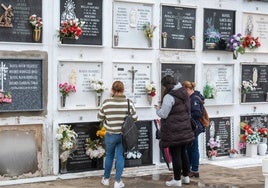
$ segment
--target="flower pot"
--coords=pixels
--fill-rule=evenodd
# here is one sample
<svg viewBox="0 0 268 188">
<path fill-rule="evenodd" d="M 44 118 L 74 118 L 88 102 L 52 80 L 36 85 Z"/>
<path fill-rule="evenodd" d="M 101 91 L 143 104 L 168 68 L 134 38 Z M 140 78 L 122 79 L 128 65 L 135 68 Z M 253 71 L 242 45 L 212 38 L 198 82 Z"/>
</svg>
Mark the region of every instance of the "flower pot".
<svg viewBox="0 0 268 188">
<path fill-rule="evenodd" d="M 249 157 L 255 157 L 257 154 L 257 148 L 258 144 L 253 144 L 247 143 L 246 150 L 246 156 Z"/>
<path fill-rule="evenodd" d="M 101 106 L 102 97 L 102 93 L 96 93 L 95 100 L 96 98 L 96 106 L 99 107 Z"/>
<path fill-rule="evenodd" d="M 66 101 L 66 95 L 62 95 L 61 98 L 61 107 L 65 107 Z"/>
<path fill-rule="evenodd" d="M 216 159 L 216 156 L 210 156 L 208 159 L 213 161 L 214 160 Z"/>
<path fill-rule="evenodd" d="M 231 158 L 235 158 L 236 157 L 236 153 L 230 153 L 229 156 Z"/>
<path fill-rule="evenodd" d="M 262 156 L 265 156 L 267 149 L 267 143 L 264 143 L 262 142 L 258 144 L 258 154 Z"/>
<path fill-rule="evenodd" d="M 40 40 L 41 36 L 41 29 L 34 29 L 33 32 L 33 39 L 36 43 L 37 42 Z"/>
</svg>

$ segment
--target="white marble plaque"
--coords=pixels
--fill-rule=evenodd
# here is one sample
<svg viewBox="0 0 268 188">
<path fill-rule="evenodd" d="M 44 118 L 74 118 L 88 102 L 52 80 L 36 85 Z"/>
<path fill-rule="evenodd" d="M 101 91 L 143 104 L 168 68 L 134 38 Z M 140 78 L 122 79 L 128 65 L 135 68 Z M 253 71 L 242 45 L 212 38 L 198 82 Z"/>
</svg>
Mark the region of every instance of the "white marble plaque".
<svg viewBox="0 0 268 188">
<path fill-rule="evenodd" d="M 262 14 L 243 13 L 243 26 L 242 35 L 246 35 L 249 34 L 254 37 L 259 37 L 259 40 L 261 44 L 261 46 L 253 51 L 249 50 L 246 51 L 251 52 L 256 52 L 267 53 L 268 51 L 268 15 Z"/>
<path fill-rule="evenodd" d="M 67 82 L 73 85 L 75 85 L 76 89 L 76 93 L 71 93 L 68 97 L 67 95 L 66 104 L 66 109 L 75 109 L 92 108 L 96 108 L 95 99 L 95 93 L 91 88 L 89 82 L 89 80 L 93 78 L 96 79 L 101 79 L 102 77 L 102 63 L 100 62 L 61 62 L 59 63 L 58 72 L 58 85 L 61 83 Z M 59 91 L 59 98 L 61 96 Z"/>
<path fill-rule="evenodd" d="M 213 88 L 213 97 L 209 98 L 206 98 L 205 103 L 206 104 L 211 104 L 215 105 L 222 104 L 229 104 L 233 103 L 234 97 L 233 99 L 234 93 L 234 66 L 232 65 L 227 65 L 221 64 L 223 65 L 209 64 L 205 64 L 203 67 L 203 85 L 202 83 L 203 91 L 203 95 L 204 93 L 204 87 L 207 85 L 212 88 Z"/>
<path fill-rule="evenodd" d="M 125 87 L 125 95 L 129 98 L 134 101 L 136 107 L 141 106 L 149 106 L 149 104 L 147 100 L 146 85 L 146 84 L 151 82 L 151 64 L 147 64 L 123 63 L 114 63 L 113 68 L 113 79 L 114 81 L 119 80 L 123 82 Z"/>
<path fill-rule="evenodd" d="M 153 24 L 152 21 L 152 4 L 147 4 L 128 2 L 118 2 L 114 1 L 113 18 L 113 47 L 132 48 L 148 48 L 148 41 L 145 36 L 143 29 L 143 26 L 147 23 Z"/>
</svg>

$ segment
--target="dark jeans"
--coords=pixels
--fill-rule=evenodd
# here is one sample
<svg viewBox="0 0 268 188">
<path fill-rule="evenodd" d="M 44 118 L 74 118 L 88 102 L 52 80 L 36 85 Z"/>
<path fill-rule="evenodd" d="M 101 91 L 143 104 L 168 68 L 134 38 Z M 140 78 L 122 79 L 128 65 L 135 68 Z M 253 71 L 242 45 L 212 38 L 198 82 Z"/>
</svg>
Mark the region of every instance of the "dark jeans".
<svg viewBox="0 0 268 188">
<path fill-rule="evenodd" d="M 169 147 L 170 155 L 171 153 L 173 167 L 174 179 L 177 180 L 181 180 L 181 171 L 183 176 L 188 176 L 189 172 L 189 161 L 186 149 L 188 147 L 185 145 L 181 145 L 183 146 L 175 146 Z"/>
<path fill-rule="evenodd" d="M 196 136 L 194 141 L 192 145 L 187 148 L 187 150 L 189 158 L 190 166 L 190 170 L 193 172 L 198 172 L 199 170 L 199 160 L 200 156 L 199 149 L 198 136 Z"/>
</svg>

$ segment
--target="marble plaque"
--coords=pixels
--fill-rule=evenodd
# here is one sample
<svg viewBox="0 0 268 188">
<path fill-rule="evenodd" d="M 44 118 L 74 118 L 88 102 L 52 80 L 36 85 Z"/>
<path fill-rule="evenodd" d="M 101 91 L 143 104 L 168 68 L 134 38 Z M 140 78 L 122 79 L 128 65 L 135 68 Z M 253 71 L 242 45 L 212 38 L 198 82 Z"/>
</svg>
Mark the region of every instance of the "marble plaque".
<svg viewBox="0 0 268 188">
<path fill-rule="evenodd" d="M 58 80 L 58 85 L 61 83 L 67 82 L 73 85 L 75 85 L 76 89 L 76 93 L 72 93 L 68 96 L 67 96 L 65 108 L 70 109 L 96 108 L 95 99 L 95 93 L 90 86 L 89 80 L 93 78 L 96 79 L 101 79 L 102 77 L 102 63 L 100 62 L 63 62 L 63 61 L 59 63 L 58 71 L 59 75 Z M 60 102 L 60 92 L 58 92 L 59 100 L 59 104 Z"/>
<path fill-rule="evenodd" d="M 114 63 L 113 68 L 113 79 L 114 81 L 119 80 L 123 82 L 125 86 L 125 93 L 127 97 L 134 101 L 136 107 L 139 106 L 148 106 L 149 104 L 147 100 L 146 85 L 146 84 L 151 82 L 151 64 L 147 63 L 118 63 Z"/>
</svg>

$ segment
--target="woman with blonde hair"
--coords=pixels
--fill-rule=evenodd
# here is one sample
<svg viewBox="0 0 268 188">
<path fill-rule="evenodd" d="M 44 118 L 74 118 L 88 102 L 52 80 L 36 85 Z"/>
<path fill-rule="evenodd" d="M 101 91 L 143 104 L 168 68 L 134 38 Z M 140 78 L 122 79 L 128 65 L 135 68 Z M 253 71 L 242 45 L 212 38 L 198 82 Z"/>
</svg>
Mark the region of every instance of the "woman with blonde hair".
<svg viewBox="0 0 268 188">
<path fill-rule="evenodd" d="M 199 149 L 198 137 L 200 133 L 205 132 L 205 129 L 199 120 L 202 116 L 202 112 L 204 100 L 204 98 L 200 92 L 196 90 L 195 91 L 196 84 L 195 82 L 185 81 L 181 85 L 185 87 L 190 98 L 191 110 L 191 116 L 192 118 L 195 122 L 197 126 L 195 130 L 195 139 L 192 145 L 190 145 L 187 149 L 190 165 L 190 170 L 189 177 L 199 177 L 199 160 L 200 156 Z"/>
<path fill-rule="evenodd" d="M 103 124 L 106 130 L 105 141 L 105 147 L 106 155 L 104 171 L 104 176 L 101 181 L 102 185 L 109 186 L 109 181 L 111 173 L 113 162 L 116 157 L 116 172 L 115 177 L 114 188 L 120 188 L 124 187 L 124 183 L 121 179 L 124 167 L 124 151 L 122 143 L 122 139 L 121 128 L 125 118 L 128 113 L 128 104 L 126 96 L 124 94 L 124 84 L 120 81 L 115 81 L 112 86 L 112 97 L 108 99 L 104 100 L 104 101 L 98 113 L 98 119 L 103 122 Z M 132 100 L 129 100 L 130 109 L 130 113 L 134 121 L 138 120 L 137 119 L 136 109 Z"/>
</svg>

